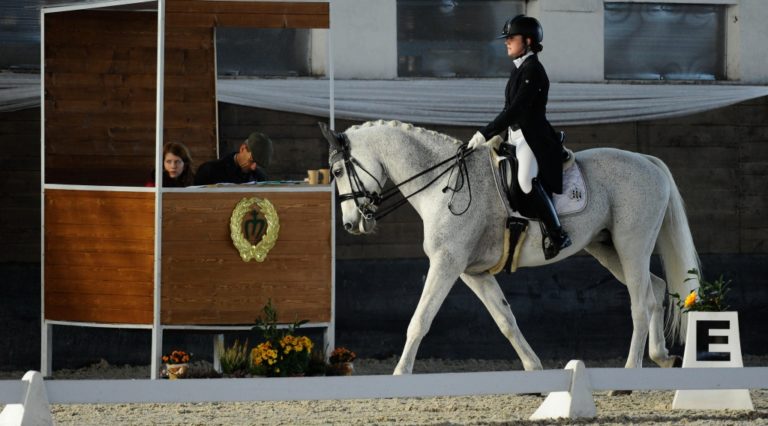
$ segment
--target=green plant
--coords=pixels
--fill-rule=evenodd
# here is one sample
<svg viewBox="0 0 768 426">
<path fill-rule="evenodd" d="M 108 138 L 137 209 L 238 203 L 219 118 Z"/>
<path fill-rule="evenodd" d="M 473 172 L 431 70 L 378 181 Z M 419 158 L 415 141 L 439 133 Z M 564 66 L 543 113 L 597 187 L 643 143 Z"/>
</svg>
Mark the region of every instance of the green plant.
<svg viewBox="0 0 768 426">
<path fill-rule="evenodd" d="M 270 299 L 263 309 L 264 318 L 259 317 L 253 329 L 259 331 L 265 340 L 250 351 L 249 371 L 253 374 L 267 376 L 293 376 L 305 374 L 308 369 L 313 346 L 312 340 L 305 336 L 297 335 L 297 329 L 309 321 L 295 321 L 286 328 L 279 328 L 277 311 Z"/>
<path fill-rule="evenodd" d="M 248 370 L 248 359 L 249 350 L 247 338 L 243 345 L 236 339 L 232 346 L 225 348 L 223 342 L 216 342 L 217 350 L 220 355 L 219 359 L 222 371 L 223 374 L 230 375 L 244 374 L 244 372 Z"/>
<path fill-rule="evenodd" d="M 267 303 L 262 309 L 264 316 L 263 320 L 261 316 L 256 319 L 256 324 L 251 330 L 258 330 L 266 340 L 275 340 L 287 334 L 295 334 L 296 330 L 309 321 L 307 320 L 295 321 L 285 329 L 278 329 L 278 318 L 277 311 L 270 298 Z"/>
<path fill-rule="evenodd" d="M 687 295 L 684 300 L 678 293 L 669 293 L 671 298 L 676 299 L 675 302 L 682 312 L 703 311 L 715 312 L 728 310 L 731 307 L 725 303 L 726 296 L 730 289 L 729 287 L 731 280 L 725 281 L 722 275 L 714 281 L 705 281 L 697 269 L 690 269 L 687 274 L 694 276 L 686 279 L 685 281 L 697 280 L 700 286 Z"/>
</svg>

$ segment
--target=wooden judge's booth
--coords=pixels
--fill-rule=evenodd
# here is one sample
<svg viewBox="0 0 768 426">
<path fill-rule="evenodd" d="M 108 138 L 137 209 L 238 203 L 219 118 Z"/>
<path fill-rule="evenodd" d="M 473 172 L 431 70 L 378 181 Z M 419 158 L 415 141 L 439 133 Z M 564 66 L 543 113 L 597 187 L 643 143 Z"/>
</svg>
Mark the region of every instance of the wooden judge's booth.
<svg viewBox="0 0 768 426">
<path fill-rule="evenodd" d="M 281 320 L 308 319 L 307 327 L 324 328 L 325 347 L 334 348 L 334 219 L 332 186 L 278 182 L 210 187 L 177 188 L 143 187 L 155 164 L 161 173 L 163 143 L 179 140 L 189 147 L 196 166 L 218 156 L 215 32 L 216 26 L 329 29 L 329 2 L 277 2 L 182 0 L 103 0 L 43 9 L 41 14 L 42 74 L 41 166 L 42 182 L 42 340 L 41 369 L 44 375 L 51 374 L 54 325 L 145 329 L 152 333 L 151 378 L 158 376 L 164 329 L 213 331 L 216 339 L 222 339 L 220 331 L 249 329 L 271 298 Z M 248 235 L 254 223 L 259 225 L 258 235 Z"/>
</svg>

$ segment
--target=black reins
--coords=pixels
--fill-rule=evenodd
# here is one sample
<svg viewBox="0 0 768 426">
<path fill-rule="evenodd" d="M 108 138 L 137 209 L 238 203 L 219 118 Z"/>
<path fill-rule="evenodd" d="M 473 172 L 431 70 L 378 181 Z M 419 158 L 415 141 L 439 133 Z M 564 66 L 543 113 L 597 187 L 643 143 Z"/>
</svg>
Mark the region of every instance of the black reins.
<svg viewBox="0 0 768 426">
<path fill-rule="evenodd" d="M 339 202 L 353 200 L 360 213 L 367 220 L 375 219 L 379 220 L 408 202 L 408 199 L 428 188 L 444 175 L 450 172 L 447 182 L 450 182 L 454 169 L 459 168 L 454 187 L 448 185 L 443 188 L 442 192 L 453 191 L 448 206 L 453 215 L 460 215 L 466 212 L 471 204 L 472 198 L 470 181 L 465 159 L 474 152 L 463 145 L 457 149 L 456 154 L 422 171 L 385 191 L 382 187 L 381 183 L 352 156 L 349 140 L 345 133 L 340 133 L 335 136 L 340 145 L 346 172 L 352 192 L 338 195 Z M 400 192 L 401 187 L 451 162 L 452 164 L 420 188 L 407 196 Z M 469 200 L 466 207 L 458 213 L 453 210 L 453 200 L 456 194 L 463 188 L 465 180 L 469 191 Z M 371 177 L 377 184 L 381 193 L 369 191 L 365 186 L 357 172 L 358 168 Z M 402 198 L 393 204 L 384 208 L 380 208 L 381 203 L 399 194 Z M 360 202 L 360 198 L 364 198 L 366 202 Z"/>
</svg>

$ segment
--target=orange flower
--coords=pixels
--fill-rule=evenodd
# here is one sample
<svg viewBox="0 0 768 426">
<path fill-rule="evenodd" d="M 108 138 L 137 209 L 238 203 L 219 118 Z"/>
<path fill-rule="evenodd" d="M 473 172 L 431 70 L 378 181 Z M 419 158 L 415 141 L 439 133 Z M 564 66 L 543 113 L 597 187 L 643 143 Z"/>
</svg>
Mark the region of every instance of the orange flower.
<svg viewBox="0 0 768 426">
<path fill-rule="evenodd" d="M 697 299 L 697 294 L 695 290 L 694 290 L 687 296 L 684 302 L 684 308 L 690 308 L 696 303 Z"/>
</svg>

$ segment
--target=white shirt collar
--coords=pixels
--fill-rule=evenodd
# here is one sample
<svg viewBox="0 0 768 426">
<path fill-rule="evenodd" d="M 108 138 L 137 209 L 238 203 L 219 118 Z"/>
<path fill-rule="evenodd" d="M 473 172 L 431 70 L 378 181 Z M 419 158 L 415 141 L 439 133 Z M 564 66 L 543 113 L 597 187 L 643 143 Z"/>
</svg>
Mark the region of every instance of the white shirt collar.
<svg viewBox="0 0 768 426">
<path fill-rule="evenodd" d="M 519 68 L 522 64 L 529 56 L 533 55 L 533 53 L 534 52 L 530 51 L 529 52 L 522 56 L 518 58 L 513 60 L 514 64 L 515 64 L 516 68 Z"/>
</svg>

